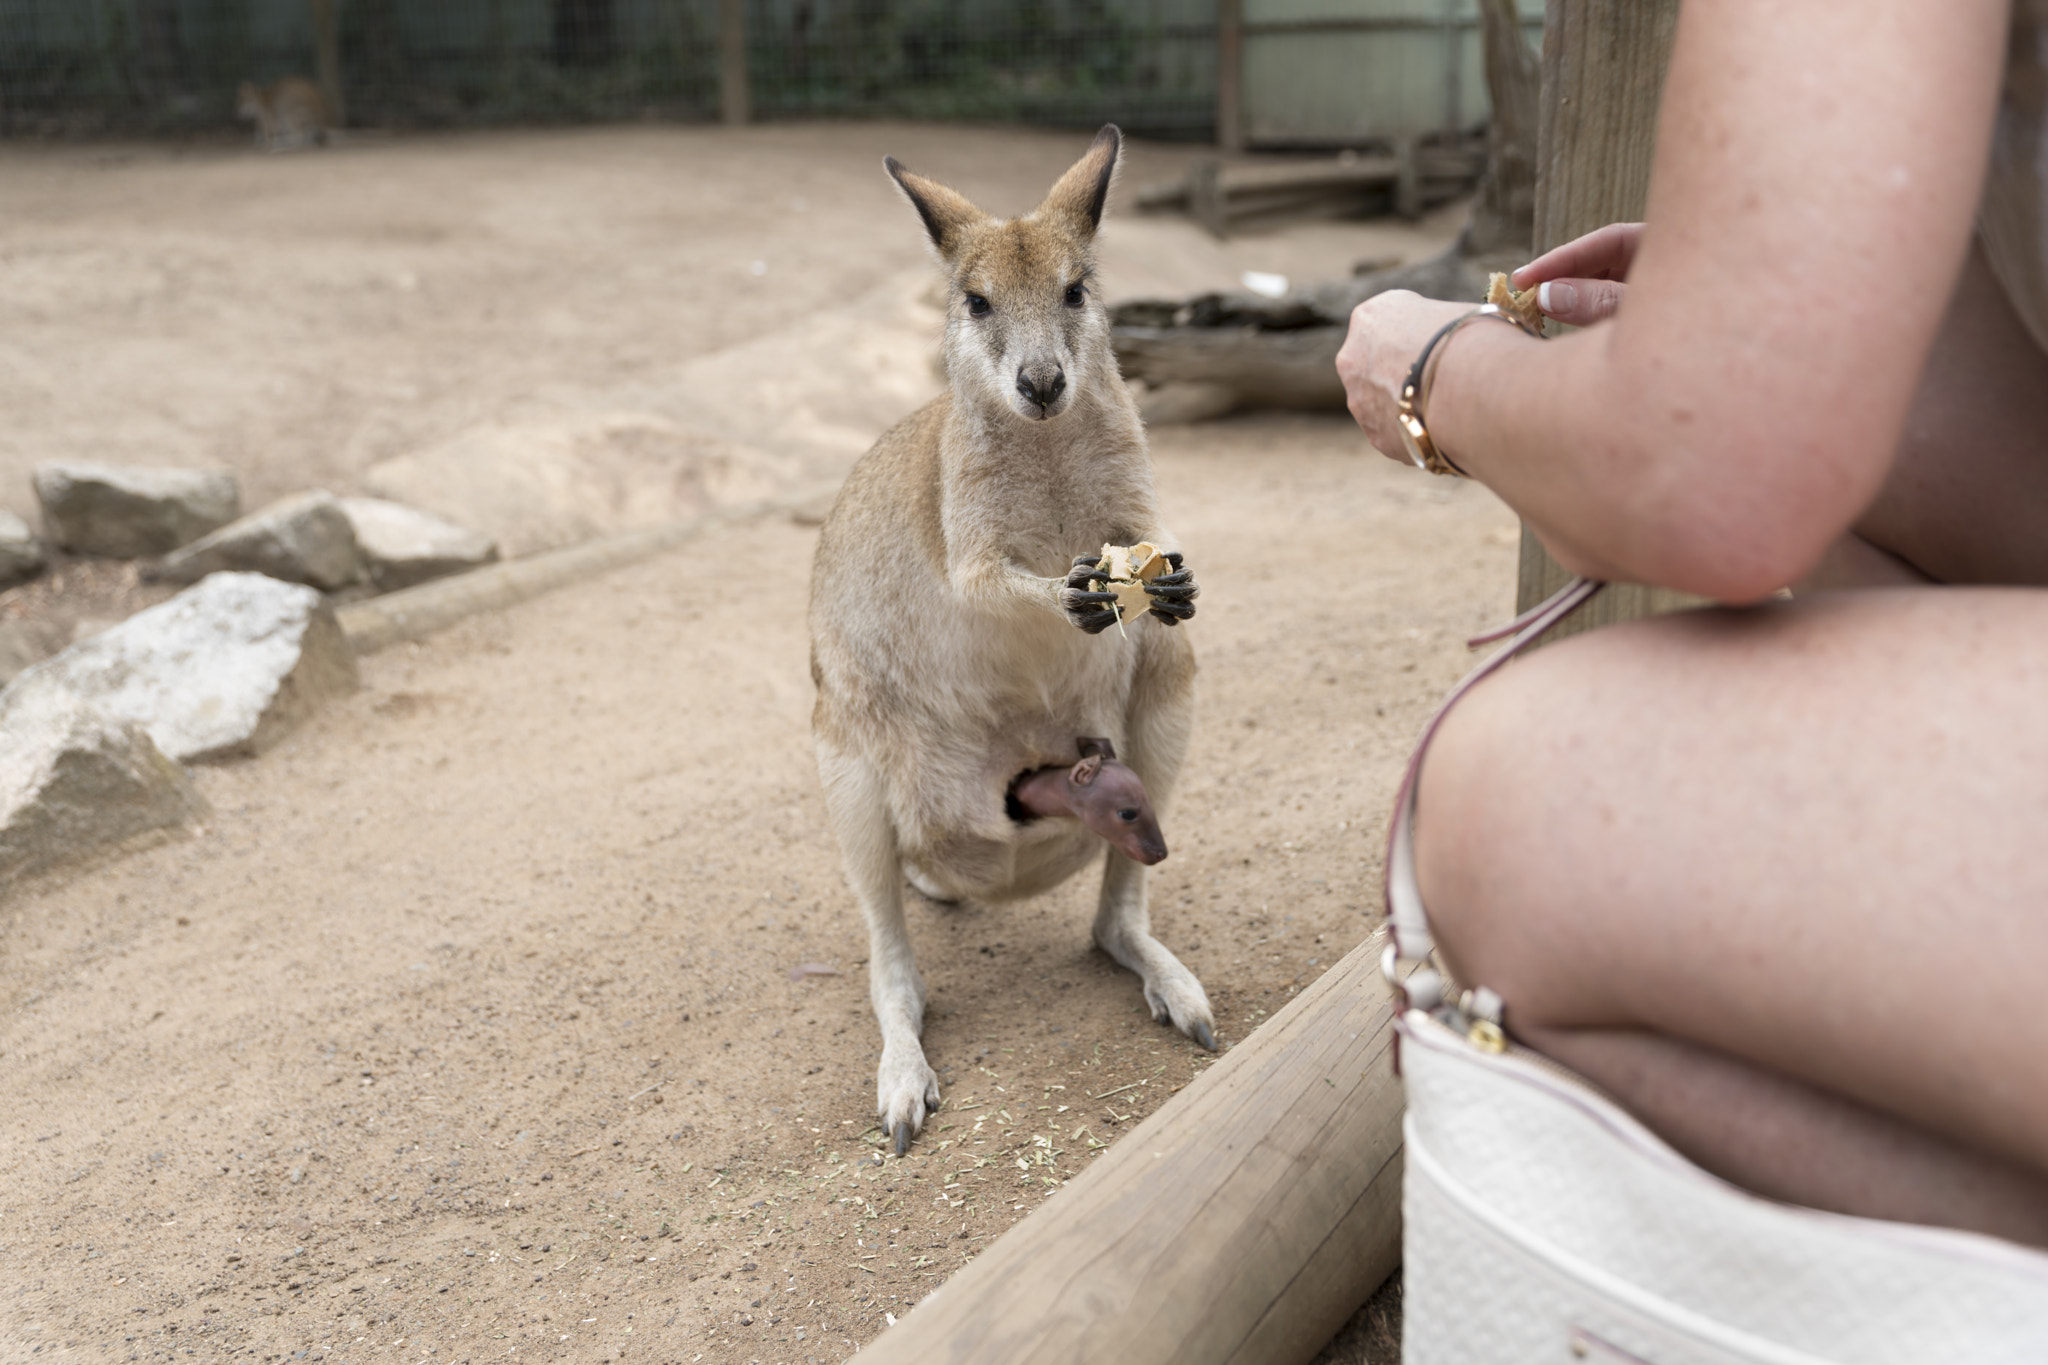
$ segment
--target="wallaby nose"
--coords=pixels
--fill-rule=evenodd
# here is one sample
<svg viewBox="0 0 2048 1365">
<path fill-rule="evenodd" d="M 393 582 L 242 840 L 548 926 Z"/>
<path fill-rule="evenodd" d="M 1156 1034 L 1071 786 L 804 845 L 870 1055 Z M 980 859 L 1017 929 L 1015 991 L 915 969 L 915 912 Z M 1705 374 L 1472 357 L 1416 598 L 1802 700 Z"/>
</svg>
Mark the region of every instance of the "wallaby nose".
<svg viewBox="0 0 2048 1365">
<path fill-rule="evenodd" d="M 1051 406 L 1064 391 L 1066 384 L 1063 368 L 1054 365 L 1049 380 L 1045 377 L 1043 369 L 1035 377 L 1030 369 L 1022 368 L 1018 371 L 1016 385 L 1018 392 L 1029 402 L 1043 409 Z"/>
</svg>

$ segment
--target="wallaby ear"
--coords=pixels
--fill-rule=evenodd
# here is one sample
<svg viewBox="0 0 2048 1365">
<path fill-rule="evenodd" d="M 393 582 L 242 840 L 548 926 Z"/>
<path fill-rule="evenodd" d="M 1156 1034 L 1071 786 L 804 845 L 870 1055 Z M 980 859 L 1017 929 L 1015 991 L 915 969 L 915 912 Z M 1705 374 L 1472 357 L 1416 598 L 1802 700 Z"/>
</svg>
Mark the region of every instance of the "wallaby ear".
<svg viewBox="0 0 2048 1365">
<path fill-rule="evenodd" d="M 1069 772 L 1069 779 L 1074 786 L 1089 787 L 1100 773 L 1104 760 L 1100 755 L 1091 755 L 1080 760 Z"/>
<path fill-rule="evenodd" d="M 1116 761 L 1116 755 L 1112 741 L 1105 737 L 1080 737 L 1077 742 L 1078 751 L 1083 758 L 1096 757 L 1110 761 Z"/>
<path fill-rule="evenodd" d="M 1099 131 L 1086 154 L 1062 175 L 1036 213 L 1039 217 L 1061 222 L 1085 241 L 1093 238 L 1103 215 L 1108 195 L 1120 160 L 1121 135 L 1117 125 L 1108 124 Z"/>
<path fill-rule="evenodd" d="M 886 171 L 919 214 L 934 246 L 942 258 L 951 259 L 959 245 L 961 230 L 985 219 L 987 215 L 958 193 L 936 182 L 910 172 L 893 157 L 884 157 Z"/>
</svg>

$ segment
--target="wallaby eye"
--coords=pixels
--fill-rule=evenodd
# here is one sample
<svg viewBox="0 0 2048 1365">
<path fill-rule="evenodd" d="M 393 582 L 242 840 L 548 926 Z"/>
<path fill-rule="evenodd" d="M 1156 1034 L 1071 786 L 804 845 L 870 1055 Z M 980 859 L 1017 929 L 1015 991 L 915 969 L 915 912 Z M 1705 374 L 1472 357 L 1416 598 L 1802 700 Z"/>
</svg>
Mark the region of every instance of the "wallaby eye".
<svg viewBox="0 0 2048 1365">
<path fill-rule="evenodd" d="M 991 306 L 986 298 L 980 295 L 969 292 L 965 297 L 970 315 L 979 317 L 988 314 Z"/>
<path fill-rule="evenodd" d="M 1126 808 L 1116 811 L 1117 818 L 1125 822 L 1135 822 L 1138 817 L 1138 811 L 1134 808 Z"/>
<path fill-rule="evenodd" d="M 1069 286 L 1065 292 L 1064 301 L 1066 306 L 1072 308 L 1079 308 L 1083 306 L 1086 296 L 1084 286 L 1078 282 Z"/>
</svg>

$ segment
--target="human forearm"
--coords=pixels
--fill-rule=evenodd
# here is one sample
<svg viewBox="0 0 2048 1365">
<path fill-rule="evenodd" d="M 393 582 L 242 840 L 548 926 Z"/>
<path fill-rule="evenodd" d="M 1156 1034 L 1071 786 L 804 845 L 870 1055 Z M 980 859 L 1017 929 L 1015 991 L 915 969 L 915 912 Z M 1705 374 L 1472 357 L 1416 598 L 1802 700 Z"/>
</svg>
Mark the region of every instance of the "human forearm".
<svg viewBox="0 0 2048 1365">
<path fill-rule="evenodd" d="M 1572 567 L 1745 601 L 1807 570 L 1882 486 L 1967 238 L 1998 69 L 2003 5 L 1972 0 L 1939 11 L 1903 0 L 1853 7 L 1729 0 L 1685 9 L 1668 86 L 1646 232 L 1626 242 L 1627 305 L 1606 325 L 1543 345 L 1491 324 L 1467 326 L 1446 344 L 1424 414 L 1439 449 L 1496 488 Z M 1392 398 L 1409 358 L 1455 308 L 1384 295 L 1361 305 L 1339 366 L 1363 428 L 1387 452 Z"/>
</svg>

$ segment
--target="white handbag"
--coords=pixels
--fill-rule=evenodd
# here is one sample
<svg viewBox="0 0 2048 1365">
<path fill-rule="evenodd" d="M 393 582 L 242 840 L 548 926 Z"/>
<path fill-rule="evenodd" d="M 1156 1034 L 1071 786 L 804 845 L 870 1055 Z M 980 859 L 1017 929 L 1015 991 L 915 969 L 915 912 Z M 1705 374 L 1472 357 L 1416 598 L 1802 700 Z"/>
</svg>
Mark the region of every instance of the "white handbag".
<svg viewBox="0 0 2048 1365">
<path fill-rule="evenodd" d="M 1735 1362 L 1945 1365 L 1950 1362 L 2048 1362 L 2048 1255 L 1977 1234 L 1843 1216 L 1776 1203 L 1733 1186 L 1693 1165 L 1582 1079 L 1505 1038 L 1499 998 L 1480 988 L 1448 1001 L 1443 978 L 1425 962 L 1434 949 L 1414 873 L 1412 828 L 1420 747 L 1397 799 L 1388 857 L 1389 944 L 1383 966 L 1408 1003 L 1399 1021 L 1398 1064 L 1406 1085 L 1403 1309 L 1404 1365 L 1519 1365 L 1523 1362 L 1650 1362 L 1654 1365 L 1730 1365 Z M 1461 693 L 1598 591 L 1600 584 L 1580 580 L 1491 639 L 1514 633 L 1513 641 L 1460 684 L 1424 733 L 1422 748 Z"/>
</svg>

